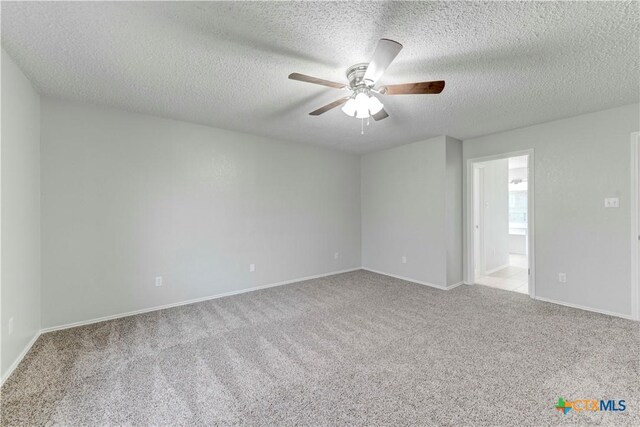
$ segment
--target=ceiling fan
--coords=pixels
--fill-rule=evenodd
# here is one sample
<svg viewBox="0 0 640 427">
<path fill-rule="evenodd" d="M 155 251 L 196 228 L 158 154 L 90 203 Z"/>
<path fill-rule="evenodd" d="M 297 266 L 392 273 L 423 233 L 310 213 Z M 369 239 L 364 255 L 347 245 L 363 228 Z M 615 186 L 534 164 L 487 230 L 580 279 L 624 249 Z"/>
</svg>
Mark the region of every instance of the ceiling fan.
<svg viewBox="0 0 640 427">
<path fill-rule="evenodd" d="M 349 116 L 361 119 L 372 117 L 377 121 L 385 119 L 389 116 L 382 103 L 374 94 L 387 95 L 420 94 L 440 94 L 444 88 L 445 80 L 381 86 L 376 88 L 376 84 L 403 47 L 400 43 L 387 39 L 380 39 L 372 58 L 371 62 L 355 64 L 346 70 L 347 84 L 339 83 L 297 73 L 289 74 L 289 79 L 327 86 L 333 88 L 351 91 L 350 95 L 337 100 L 309 113 L 313 116 L 317 116 L 341 105 L 343 112 Z"/>
</svg>

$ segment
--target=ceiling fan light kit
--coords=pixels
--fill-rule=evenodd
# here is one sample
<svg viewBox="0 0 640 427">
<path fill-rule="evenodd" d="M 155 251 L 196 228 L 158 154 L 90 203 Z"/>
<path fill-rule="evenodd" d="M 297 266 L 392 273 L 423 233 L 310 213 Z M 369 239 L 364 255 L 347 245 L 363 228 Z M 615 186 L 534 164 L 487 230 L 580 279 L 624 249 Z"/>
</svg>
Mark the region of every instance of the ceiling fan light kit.
<svg viewBox="0 0 640 427">
<path fill-rule="evenodd" d="M 342 110 L 346 115 L 360 119 L 372 117 L 378 122 L 390 116 L 384 109 L 384 104 L 373 94 L 388 95 L 415 94 L 436 94 L 441 93 L 445 85 L 445 81 L 434 81 L 383 86 L 376 88 L 375 85 L 403 47 L 400 43 L 387 39 L 381 39 L 378 43 L 371 62 L 355 64 L 346 70 L 348 85 L 317 78 L 297 73 L 290 74 L 289 79 L 327 86 L 332 88 L 348 90 L 353 93 L 349 96 L 345 97 L 324 106 L 308 114 L 317 116 L 338 106 L 342 105 Z"/>
<path fill-rule="evenodd" d="M 364 119 L 367 119 L 367 125 L 369 125 L 369 118 L 374 117 L 374 120 L 378 120 L 374 116 L 383 110 L 383 104 L 371 93 L 372 89 L 365 85 L 360 84 L 355 87 L 355 89 L 352 89 L 353 93 L 344 104 L 341 109 L 347 115 L 358 119 L 362 119 L 361 134 L 364 134 Z M 349 70 L 346 74 L 349 75 Z"/>
<path fill-rule="evenodd" d="M 354 93 L 342 107 L 342 111 L 348 116 L 362 119 L 367 118 L 376 114 L 382 110 L 384 106 L 375 96 L 371 94 L 371 90 L 367 88 L 359 88 L 354 90 Z"/>
</svg>

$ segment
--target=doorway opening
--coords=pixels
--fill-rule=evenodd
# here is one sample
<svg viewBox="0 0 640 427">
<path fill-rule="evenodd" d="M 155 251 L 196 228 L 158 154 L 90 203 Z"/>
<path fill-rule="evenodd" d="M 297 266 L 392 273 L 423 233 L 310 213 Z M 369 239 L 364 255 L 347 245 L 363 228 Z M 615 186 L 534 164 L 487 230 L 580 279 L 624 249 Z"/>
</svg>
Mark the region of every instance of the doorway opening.
<svg viewBox="0 0 640 427">
<path fill-rule="evenodd" d="M 470 283 L 526 294 L 533 296 L 533 282 L 531 273 L 532 247 L 532 192 L 533 188 L 531 180 L 532 154 L 528 152 L 480 159 L 469 160 L 468 171 L 470 178 L 470 196 L 471 208 L 469 212 L 472 233 L 468 233 L 470 269 Z"/>
<path fill-rule="evenodd" d="M 631 278 L 631 298 L 632 318 L 635 320 L 640 320 L 640 132 L 634 132 L 631 135 L 631 192 L 630 198 L 631 212 Z"/>
</svg>

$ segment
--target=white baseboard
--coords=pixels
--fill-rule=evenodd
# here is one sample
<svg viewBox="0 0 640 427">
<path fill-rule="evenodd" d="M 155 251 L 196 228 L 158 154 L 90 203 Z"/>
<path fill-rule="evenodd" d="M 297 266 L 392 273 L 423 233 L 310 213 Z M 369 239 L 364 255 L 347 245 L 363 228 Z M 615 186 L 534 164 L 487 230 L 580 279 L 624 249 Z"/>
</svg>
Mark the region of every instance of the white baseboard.
<svg viewBox="0 0 640 427">
<path fill-rule="evenodd" d="M 536 296 L 534 299 L 541 301 L 561 305 L 569 307 L 603 314 L 626 319 L 633 320 L 633 317 L 630 315 L 613 312 L 579 305 Z M 371 272 L 396 278 L 414 283 L 428 286 L 442 290 L 450 290 L 463 284 L 470 285 L 470 284 L 463 281 L 457 283 L 446 287 L 405 277 L 379 271 L 365 267 L 361 269 Z"/>
<path fill-rule="evenodd" d="M 539 301 L 551 303 L 565 306 L 569 307 L 597 313 L 632 320 L 634 318 L 630 315 L 613 312 L 585 306 L 580 305 L 556 300 L 548 298 L 536 296 L 534 299 Z"/>
<path fill-rule="evenodd" d="M 453 289 L 461 285 L 465 284 L 464 280 L 459 282 L 455 283 L 447 286 L 446 289 L 449 290 Z"/>
<path fill-rule="evenodd" d="M 38 331 L 17 357 L 8 369 L 4 376 L 0 380 L 0 385 L 1 387 L 4 383 L 11 375 L 35 343 L 40 336 L 42 331 Z"/>
<path fill-rule="evenodd" d="M 403 280 L 418 284 L 427 286 L 442 290 L 448 290 L 453 288 L 461 284 L 462 282 L 452 285 L 448 287 L 427 282 L 421 281 L 406 277 L 384 272 L 376 270 L 366 267 L 362 267 L 362 269 L 371 272 Z"/>
<path fill-rule="evenodd" d="M 222 293 L 163 305 L 122 313 L 66 324 L 43 328 L 39 333 L 45 333 L 92 324 L 115 319 L 131 316 L 174 307 L 196 303 L 209 300 L 250 292 L 294 283 L 324 277 L 360 270 L 362 268 L 355 268 L 337 271 L 310 276 L 264 285 L 247 288 L 239 290 Z"/>
<path fill-rule="evenodd" d="M 0 379 L 0 387 L 9 378 L 35 343 L 41 334 L 100 322 L 170 308 L 245 293 L 299 282 L 324 277 L 360 270 L 364 270 L 383 275 L 442 290 L 450 290 L 463 284 L 470 285 L 463 281 L 447 286 L 443 286 L 417 280 L 406 277 L 383 272 L 365 267 L 354 268 L 300 278 L 259 286 L 184 301 L 113 315 L 41 329 L 35 335 L 15 360 L 4 375 Z M 555 300 L 548 298 L 536 296 L 536 300 L 565 306 L 631 320 L 634 320 L 631 315 L 623 314 L 579 305 Z"/>
</svg>

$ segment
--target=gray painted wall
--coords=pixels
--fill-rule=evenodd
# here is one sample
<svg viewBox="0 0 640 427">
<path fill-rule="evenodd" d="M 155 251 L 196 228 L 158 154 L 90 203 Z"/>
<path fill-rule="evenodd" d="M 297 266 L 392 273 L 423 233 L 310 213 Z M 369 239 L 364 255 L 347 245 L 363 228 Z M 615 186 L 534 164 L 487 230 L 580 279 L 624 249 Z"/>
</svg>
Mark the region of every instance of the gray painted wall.
<svg viewBox="0 0 640 427">
<path fill-rule="evenodd" d="M 455 239 L 461 239 L 462 173 L 462 149 L 460 141 L 443 136 L 365 155 L 361 159 L 362 185 L 362 267 L 381 272 L 441 286 L 460 282 L 462 265 L 461 244 Z M 406 264 L 402 263 L 402 256 L 406 257 Z"/>
<path fill-rule="evenodd" d="M 300 144 L 284 143 L 256 136 L 116 110 L 69 103 L 42 98 L 42 183 L 43 327 L 50 327 L 278 282 L 352 268 L 360 267 L 360 168 L 358 156 Z M 163 276 L 164 286 L 155 287 L 154 277 Z M 256 272 L 249 273 L 250 263 L 256 264 Z"/>
<path fill-rule="evenodd" d="M 464 141 L 464 158 L 467 159 L 534 148 L 536 294 L 540 297 L 626 315 L 631 314 L 630 289 L 630 134 L 639 129 L 640 110 L 638 104 L 621 107 Z M 620 197 L 620 209 L 604 209 L 603 204 L 604 197 Z M 558 283 L 558 272 L 567 273 L 567 283 Z"/>
<path fill-rule="evenodd" d="M 446 285 L 446 253 L 444 249 L 446 242 L 445 211 L 444 203 L 445 189 L 443 184 L 445 169 L 445 136 L 435 138 L 361 156 L 362 190 L 362 267 L 442 286 Z M 406 265 L 401 262 L 403 255 L 407 260 Z"/>
<path fill-rule="evenodd" d="M 0 320 L 1 373 L 3 380 L 9 369 L 40 329 L 41 325 L 40 294 L 40 97 L 33 89 L 30 83 L 10 57 L 2 49 L 1 142 L 1 253 Z M 9 318 L 14 318 L 13 334 L 9 335 Z"/>
<path fill-rule="evenodd" d="M 453 285 L 463 281 L 463 250 L 462 243 L 463 225 L 462 218 L 463 196 L 463 187 L 462 183 L 463 171 L 463 160 L 462 162 L 463 148 L 462 141 L 446 136 L 446 165 L 445 196 L 446 204 L 445 216 L 447 227 L 447 242 L 446 246 L 447 258 L 447 285 Z"/>
</svg>

